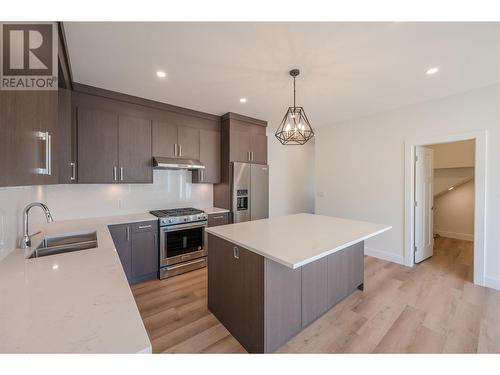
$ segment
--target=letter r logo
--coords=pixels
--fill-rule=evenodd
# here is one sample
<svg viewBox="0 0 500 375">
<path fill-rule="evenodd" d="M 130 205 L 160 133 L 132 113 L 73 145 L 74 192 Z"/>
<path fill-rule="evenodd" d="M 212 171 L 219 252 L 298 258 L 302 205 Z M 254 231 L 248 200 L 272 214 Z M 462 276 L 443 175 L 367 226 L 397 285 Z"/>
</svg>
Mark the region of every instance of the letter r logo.
<svg viewBox="0 0 500 375">
<path fill-rule="evenodd" d="M 42 76 L 52 76 L 53 58 L 53 26 L 50 24 L 4 24 L 2 32 L 3 58 L 3 75 L 14 75 L 21 76 L 33 75 Z"/>
</svg>

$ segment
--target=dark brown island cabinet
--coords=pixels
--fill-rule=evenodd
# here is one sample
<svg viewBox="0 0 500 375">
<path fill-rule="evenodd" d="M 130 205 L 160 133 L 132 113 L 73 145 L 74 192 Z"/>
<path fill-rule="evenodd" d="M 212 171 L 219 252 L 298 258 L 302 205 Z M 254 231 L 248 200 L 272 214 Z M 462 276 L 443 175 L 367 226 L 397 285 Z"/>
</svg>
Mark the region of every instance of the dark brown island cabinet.
<svg viewBox="0 0 500 375">
<path fill-rule="evenodd" d="M 357 289 L 363 289 L 364 267 L 363 262 L 364 242 L 362 241 L 295 269 L 290 268 L 242 247 L 208 233 L 208 306 L 210 310 L 242 345 L 250 353 L 272 353 L 323 314 Z"/>
<path fill-rule="evenodd" d="M 124 271 L 130 284 L 152 279 L 158 278 L 159 263 L 158 242 L 158 225 L 157 221 L 148 221 L 144 222 L 123 224 L 111 225 L 109 229 Z"/>
</svg>

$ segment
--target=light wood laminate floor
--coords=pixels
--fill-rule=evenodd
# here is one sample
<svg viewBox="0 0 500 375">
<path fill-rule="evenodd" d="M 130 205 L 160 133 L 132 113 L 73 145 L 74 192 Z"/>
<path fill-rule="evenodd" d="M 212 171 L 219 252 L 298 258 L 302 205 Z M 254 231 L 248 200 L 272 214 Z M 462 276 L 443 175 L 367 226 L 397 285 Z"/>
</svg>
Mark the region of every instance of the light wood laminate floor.
<svg viewBox="0 0 500 375">
<path fill-rule="evenodd" d="M 365 256 L 365 290 L 355 292 L 281 347 L 278 352 L 299 353 L 451 353 L 500 352 L 500 291 L 472 285 L 472 242 L 442 238 L 435 240 L 434 256 L 413 268 L 409 268 L 374 258 Z M 244 349 L 207 309 L 207 269 L 202 269 L 165 280 L 156 280 L 134 285 L 132 289 L 155 353 L 245 353 Z"/>
</svg>

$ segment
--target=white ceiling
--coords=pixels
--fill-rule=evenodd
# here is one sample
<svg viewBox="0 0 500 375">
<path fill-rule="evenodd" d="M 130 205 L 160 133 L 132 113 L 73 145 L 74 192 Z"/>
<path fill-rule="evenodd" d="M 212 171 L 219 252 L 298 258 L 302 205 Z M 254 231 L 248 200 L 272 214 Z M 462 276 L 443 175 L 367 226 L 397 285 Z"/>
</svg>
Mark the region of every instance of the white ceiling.
<svg viewBox="0 0 500 375">
<path fill-rule="evenodd" d="M 219 115 L 231 111 L 267 120 L 272 128 L 278 125 L 287 107 L 292 104 L 292 80 L 287 73 L 296 67 L 302 70 L 297 82 L 297 104 L 304 107 L 313 127 L 319 127 L 485 86 L 500 83 L 500 23 L 79 23 L 67 22 L 65 28 L 74 81 Z M 424 71 L 431 66 L 440 66 L 440 72 L 433 76 L 427 76 Z M 157 78 L 156 71 L 162 69 L 168 74 L 166 80 Z M 240 104 L 239 97 L 247 97 L 248 103 Z"/>
</svg>

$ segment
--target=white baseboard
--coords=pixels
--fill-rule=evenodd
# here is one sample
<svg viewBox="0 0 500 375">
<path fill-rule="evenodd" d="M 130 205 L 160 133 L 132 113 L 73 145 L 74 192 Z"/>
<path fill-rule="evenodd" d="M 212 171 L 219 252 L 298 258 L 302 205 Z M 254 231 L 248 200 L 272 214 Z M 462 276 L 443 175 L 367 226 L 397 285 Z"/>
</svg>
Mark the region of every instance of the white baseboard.
<svg viewBox="0 0 500 375">
<path fill-rule="evenodd" d="M 500 290 L 500 279 L 496 278 L 488 277 L 486 275 L 484 282 L 485 280 L 485 285 L 486 287 L 498 290 Z"/>
<path fill-rule="evenodd" d="M 399 255 L 376 249 L 367 247 L 365 247 L 364 251 L 365 255 L 371 256 L 377 258 L 387 261 L 404 265 L 404 257 L 401 255 Z"/>
<path fill-rule="evenodd" d="M 461 233 L 445 231 L 439 230 L 434 231 L 442 237 L 471 241 L 474 241 L 474 236 L 473 234 Z"/>
</svg>

